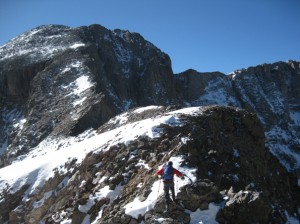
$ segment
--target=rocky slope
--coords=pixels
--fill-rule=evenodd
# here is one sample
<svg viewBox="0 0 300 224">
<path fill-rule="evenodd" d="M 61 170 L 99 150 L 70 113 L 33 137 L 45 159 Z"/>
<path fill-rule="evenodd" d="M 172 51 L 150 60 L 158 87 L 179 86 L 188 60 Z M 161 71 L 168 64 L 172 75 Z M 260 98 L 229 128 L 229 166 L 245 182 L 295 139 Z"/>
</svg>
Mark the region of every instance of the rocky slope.
<svg viewBox="0 0 300 224">
<path fill-rule="evenodd" d="M 10 188 L 14 194 L 8 193 L 2 195 L 1 206 L 2 221 L 9 219 L 11 223 L 141 223 L 197 223 L 201 221 L 215 222 L 214 218 L 220 223 L 282 223 L 299 219 L 298 208 L 300 197 L 296 177 L 289 173 L 265 147 L 263 130 L 256 116 L 246 111 L 227 107 L 209 106 L 175 110 L 169 107 L 147 107 L 127 112 L 111 120 L 96 132 L 90 132 L 74 138 L 61 139 L 59 143 L 53 139 L 43 146 L 33 149 L 31 156 L 4 168 L 0 172 L 2 178 L 11 183 Z M 154 174 L 157 169 L 168 160 L 172 160 L 177 168 L 185 174 L 185 180 L 176 180 L 176 192 L 181 206 L 172 205 L 172 212 L 164 213 L 165 203 L 162 196 L 162 185 Z M 27 162 L 31 163 L 29 171 L 8 176 L 4 174 L 19 165 L 24 166 Z M 216 216 L 207 221 L 202 211 L 209 211 Z M 53 157 L 57 157 L 60 152 L 60 161 L 53 165 Z M 34 161 L 43 161 L 43 165 L 34 163 Z M 44 177 L 45 173 L 52 178 Z"/>
<path fill-rule="evenodd" d="M 75 28 L 57 25 L 40 26 L 15 38 L 0 48 L 0 162 L 2 177 L 0 174 L 2 220 L 33 223 L 43 220 L 50 223 L 57 223 L 62 219 L 81 224 L 82 219 L 99 220 L 94 222 L 131 223 L 143 220 L 147 223 L 155 223 L 160 220 L 163 202 L 159 197 L 148 214 L 145 210 L 140 217 L 124 209 L 137 194 L 142 201 L 155 190 L 143 187 L 140 183 L 141 178 L 155 188 L 158 183 L 150 174 L 169 157 L 179 160 L 178 164 L 198 171 L 193 175 L 193 183 L 182 184 L 180 193 L 184 210 L 176 209 L 176 213 L 185 224 L 198 214 L 198 209 L 217 207 L 217 220 L 223 223 L 247 217 L 249 223 L 273 221 L 283 224 L 288 217 L 298 217 L 299 191 L 293 172 L 300 176 L 300 95 L 300 63 L 295 61 L 266 64 L 239 70 L 227 75 L 217 72 L 205 73 L 189 70 L 179 74 L 173 74 L 169 57 L 137 33 L 119 30 L 110 30 L 98 25 Z M 214 104 L 246 109 L 247 111 L 224 107 L 208 107 L 196 116 L 184 114 L 181 118 L 186 123 L 181 127 L 176 124 L 177 118 L 167 125 L 140 133 L 133 125 L 127 132 L 141 137 L 117 143 L 118 135 L 104 144 L 100 138 L 89 150 L 89 155 L 61 157 L 60 165 L 56 164 L 40 173 L 49 173 L 38 184 L 34 184 L 39 167 L 27 172 L 22 165 L 32 157 L 38 165 L 42 161 L 39 157 L 56 151 L 63 152 L 75 145 L 85 147 L 80 142 L 112 131 L 131 123 L 161 116 L 177 107 L 205 106 Z M 14 163 L 19 165 L 24 177 L 14 182 L 5 175 L 13 171 Z M 125 113 L 119 116 L 115 116 L 132 108 L 150 105 L 170 106 Z M 195 204 L 182 200 L 189 197 L 196 198 L 199 203 Z M 163 217 L 166 223 L 174 223 L 174 217 Z M 130 162 L 133 157 L 141 159 L 142 163 Z M 135 166 L 144 168 L 144 172 L 136 170 Z M 121 199 L 113 202 L 117 194 Z M 291 203 L 287 203 L 292 198 L 296 199 Z M 258 215 L 250 217 L 255 211 Z M 258 121 L 253 114 L 248 112 L 256 113 Z M 121 221 L 114 217 L 123 217 Z M 139 189 L 136 194 L 132 189 Z M 116 164 L 122 164 L 119 169 Z"/>
</svg>

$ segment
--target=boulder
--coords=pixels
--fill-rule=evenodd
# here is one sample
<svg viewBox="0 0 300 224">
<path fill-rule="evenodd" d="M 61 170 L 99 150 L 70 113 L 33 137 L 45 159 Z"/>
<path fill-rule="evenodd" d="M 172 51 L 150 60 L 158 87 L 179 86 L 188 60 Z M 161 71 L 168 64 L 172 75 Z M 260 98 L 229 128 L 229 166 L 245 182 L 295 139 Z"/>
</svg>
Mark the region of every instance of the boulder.
<svg viewBox="0 0 300 224">
<path fill-rule="evenodd" d="M 268 201 L 264 197 L 260 192 L 252 191 L 240 191 L 237 193 L 233 193 L 229 194 L 229 198 L 224 207 L 218 212 L 216 220 L 221 223 L 246 223 L 244 224 L 251 223 L 270 223 L 270 220 L 272 212 L 272 208 Z"/>
<path fill-rule="evenodd" d="M 187 185 L 180 189 L 180 191 L 177 196 L 180 201 L 181 201 L 185 208 L 194 212 L 195 211 L 199 208 L 202 210 L 208 209 L 208 206 L 210 202 L 216 202 L 220 200 L 221 200 L 221 195 L 219 192 L 218 187 L 215 186 L 211 181 L 203 179 L 201 179 L 196 181 L 196 182 L 189 185 Z"/>
</svg>

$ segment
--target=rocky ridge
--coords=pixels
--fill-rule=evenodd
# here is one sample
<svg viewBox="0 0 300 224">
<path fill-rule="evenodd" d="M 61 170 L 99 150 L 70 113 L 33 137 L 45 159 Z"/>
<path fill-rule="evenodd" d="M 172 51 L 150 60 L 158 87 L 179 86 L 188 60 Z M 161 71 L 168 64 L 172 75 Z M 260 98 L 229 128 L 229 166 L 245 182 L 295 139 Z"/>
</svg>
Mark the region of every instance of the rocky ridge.
<svg viewBox="0 0 300 224">
<path fill-rule="evenodd" d="M 296 176 L 289 173 L 265 147 L 263 130 L 256 116 L 246 111 L 228 107 L 210 106 L 206 107 L 180 110 L 163 107 L 153 107 L 130 111 L 117 117 L 106 124 L 106 130 L 112 130 L 122 128 L 114 138 L 118 138 L 128 132 L 125 126 L 130 125 L 137 127 L 141 123 L 150 119 L 167 118 L 167 122 L 152 126 L 152 133 L 145 134 L 142 129 L 132 134 L 136 137 L 130 141 L 100 145 L 96 143 L 93 150 L 84 157 L 83 161 L 79 161 L 70 154 L 69 162 L 65 163 L 63 169 L 53 171 L 55 175 L 44 183 L 43 187 L 36 189 L 35 194 L 27 195 L 26 200 L 22 199 L 34 183 L 29 183 L 22 188 L 16 189 L 18 193 L 13 195 L 6 195 L 6 201 L 1 203 L 2 219 L 18 223 L 36 223 L 42 221 L 46 223 L 58 223 L 62 222 L 81 223 L 85 221 L 96 223 L 157 223 L 157 219 L 164 223 L 189 223 L 192 219 L 192 214 L 209 209 L 213 205 L 218 207 L 216 218 L 219 223 L 238 223 L 243 220 L 247 223 L 284 223 L 293 216 L 298 216 L 299 194 Z M 162 188 L 159 194 L 159 181 L 154 174 L 157 169 L 170 158 L 186 176 L 185 181 L 177 180 L 177 197 L 181 206 L 173 205 L 171 213 L 164 213 L 165 205 L 162 195 Z M 99 135 L 99 140 L 107 131 L 99 129 L 95 136 Z M 7 203 L 16 208 L 10 211 L 3 209 Z M 138 208 L 137 202 L 146 204 L 148 208 L 142 206 Z M 83 145 L 87 146 L 87 142 L 82 138 Z M 125 121 L 122 125 L 115 121 Z M 70 148 L 73 143 L 68 143 Z M 111 192 L 105 195 L 105 191 Z"/>
</svg>

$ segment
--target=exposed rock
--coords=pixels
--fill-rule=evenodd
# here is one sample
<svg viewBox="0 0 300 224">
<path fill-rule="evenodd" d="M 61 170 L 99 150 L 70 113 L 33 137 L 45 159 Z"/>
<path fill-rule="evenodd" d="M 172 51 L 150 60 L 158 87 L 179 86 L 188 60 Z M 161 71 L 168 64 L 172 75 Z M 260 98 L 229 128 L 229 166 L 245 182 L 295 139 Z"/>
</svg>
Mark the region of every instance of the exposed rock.
<svg viewBox="0 0 300 224">
<path fill-rule="evenodd" d="M 186 209 L 191 210 L 189 211 L 195 212 L 199 207 L 201 210 L 205 210 L 209 208 L 208 207 L 209 203 L 213 202 L 217 202 L 222 200 L 218 187 L 216 187 L 213 183 L 208 180 L 197 180 L 196 182 L 186 186 L 182 188 L 177 197 L 178 197 Z"/>
<path fill-rule="evenodd" d="M 220 223 L 261 223 L 270 223 L 272 211 L 272 208 L 267 199 L 265 199 L 261 193 L 253 191 L 240 191 L 234 194 L 229 194 L 229 198 L 225 205 L 225 207 L 218 212 L 217 217 L 217 221 Z"/>
<path fill-rule="evenodd" d="M 164 199 L 161 197 L 156 203 L 154 209 L 150 211 L 145 214 L 145 224 L 159 223 L 168 224 L 177 224 L 182 223 L 186 224 L 190 223 L 190 216 L 184 210 L 184 208 L 182 208 L 177 205 L 171 204 L 168 212 L 164 211 L 166 210 L 165 205 Z"/>
</svg>

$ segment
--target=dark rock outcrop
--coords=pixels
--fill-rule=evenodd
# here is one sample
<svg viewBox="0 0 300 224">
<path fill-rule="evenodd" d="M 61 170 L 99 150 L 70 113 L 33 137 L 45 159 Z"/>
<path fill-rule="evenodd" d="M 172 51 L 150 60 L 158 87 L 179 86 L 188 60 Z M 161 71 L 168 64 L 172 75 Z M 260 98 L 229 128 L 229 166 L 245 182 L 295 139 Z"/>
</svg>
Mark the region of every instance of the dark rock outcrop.
<svg viewBox="0 0 300 224">
<path fill-rule="evenodd" d="M 273 222 L 277 219 L 272 216 L 272 208 L 270 204 L 267 199 L 263 197 L 261 193 L 257 192 L 249 191 L 240 191 L 237 193 L 229 193 L 229 198 L 225 205 L 225 207 L 218 212 L 217 217 L 217 221 L 220 223 L 261 223 L 269 223 L 272 218 Z"/>
</svg>

